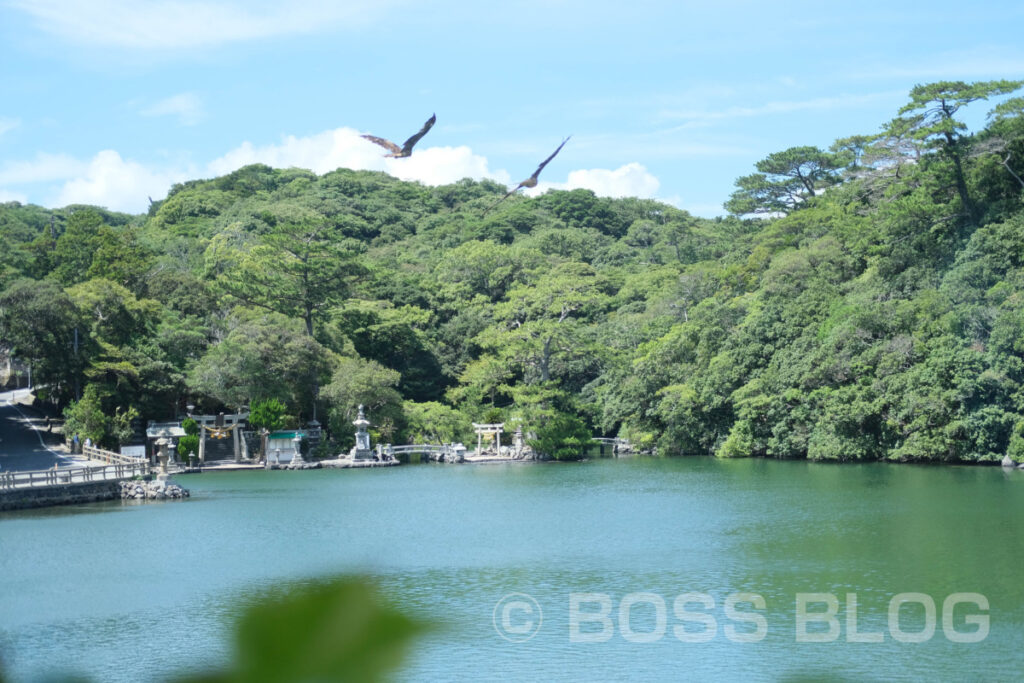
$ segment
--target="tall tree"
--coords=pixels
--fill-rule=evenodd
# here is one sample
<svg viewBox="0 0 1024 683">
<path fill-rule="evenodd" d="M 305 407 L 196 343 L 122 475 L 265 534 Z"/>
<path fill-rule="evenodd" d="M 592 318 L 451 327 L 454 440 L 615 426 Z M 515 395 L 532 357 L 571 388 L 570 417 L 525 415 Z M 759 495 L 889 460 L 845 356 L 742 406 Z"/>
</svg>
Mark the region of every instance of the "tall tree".
<svg viewBox="0 0 1024 683">
<path fill-rule="evenodd" d="M 923 149 L 923 142 L 914 135 L 914 131 L 921 125 L 923 116 L 897 117 L 882 126 L 881 132 L 872 140 L 863 157 L 864 164 L 880 169 L 895 168 L 894 176 L 899 177 L 902 166 L 906 163 L 915 163 L 920 160 Z"/>
<path fill-rule="evenodd" d="M 65 286 L 75 284 L 86 280 L 93 261 L 93 255 L 100 246 L 100 236 L 102 231 L 109 228 L 104 224 L 102 215 L 97 211 L 90 208 L 83 208 L 72 213 L 67 222 L 66 231 L 56 239 L 51 258 L 53 263 L 52 277 Z M 52 239 L 52 235 L 42 235 L 41 239 L 48 244 L 47 240 Z"/>
<path fill-rule="evenodd" d="M 5 346 L 12 350 L 12 354 L 29 362 L 39 384 L 50 384 L 51 394 L 59 398 L 71 398 L 87 362 L 87 355 L 92 347 L 86 344 L 84 319 L 70 297 L 54 282 L 20 279 L 11 284 L 0 296 L 0 346 Z"/>
<path fill-rule="evenodd" d="M 999 139 L 1000 147 L 997 151 L 999 155 L 1000 163 L 1019 185 L 1024 189 L 1024 171 L 1019 169 L 1015 171 L 1011 162 L 1016 151 L 1018 165 L 1020 160 L 1020 149 L 1024 144 L 1024 97 L 1016 97 L 1005 101 L 996 106 L 988 115 L 991 122 L 990 129 Z"/>
<path fill-rule="evenodd" d="M 478 336 L 479 344 L 523 369 L 528 382 L 546 382 L 553 378 L 566 379 L 572 373 L 571 366 L 594 361 L 592 336 L 584 335 L 582 328 L 591 322 L 594 316 L 608 306 L 608 298 L 604 290 L 607 285 L 590 265 L 571 262 L 560 265 L 534 283 L 514 287 L 509 291 L 505 301 L 495 309 L 496 324 Z"/>
<path fill-rule="evenodd" d="M 221 342 L 211 347 L 189 372 L 188 386 L 194 393 L 209 396 L 231 407 L 238 407 L 260 399 L 275 398 L 286 404 L 296 415 L 309 414 L 310 407 L 308 388 L 316 386 L 330 374 L 332 356 L 324 347 L 298 329 L 298 324 L 271 314 L 239 323 Z"/>
<path fill-rule="evenodd" d="M 911 101 L 899 110 L 900 115 L 916 111 L 920 115 L 913 133 L 915 138 L 928 141 L 952 162 L 956 190 L 970 222 L 975 225 L 978 220 L 977 210 L 969 194 L 963 166 L 966 154 L 967 138 L 963 135 L 967 125 L 955 117 L 960 109 L 970 103 L 1013 92 L 1024 85 L 1024 81 L 999 80 L 970 83 L 959 81 L 942 81 L 925 85 L 917 85 L 910 92 Z"/>
<path fill-rule="evenodd" d="M 733 193 L 724 206 L 730 212 L 738 215 L 756 213 L 788 213 L 799 207 L 807 198 L 816 196 L 817 191 L 837 181 L 837 174 L 846 161 L 845 156 L 830 153 L 811 146 L 799 146 L 771 154 L 754 165 L 759 173 L 738 178 L 735 183 L 739 189 Z"/>
<path fill-rule="evenodd" d="M 276 221 L 270 232 L 258 236 L 258 242 L 231 268 L 219 278 L 219 283 L 225 292 L 247 304 L 302 319 L 308 336 L 314 336 L 315 323 L 326 309 L 346 296 L 350 283 L 362 269 L 354 260 L 355 250 L 323 217 L 302 216 L 297 218 Z"/>
</svg>

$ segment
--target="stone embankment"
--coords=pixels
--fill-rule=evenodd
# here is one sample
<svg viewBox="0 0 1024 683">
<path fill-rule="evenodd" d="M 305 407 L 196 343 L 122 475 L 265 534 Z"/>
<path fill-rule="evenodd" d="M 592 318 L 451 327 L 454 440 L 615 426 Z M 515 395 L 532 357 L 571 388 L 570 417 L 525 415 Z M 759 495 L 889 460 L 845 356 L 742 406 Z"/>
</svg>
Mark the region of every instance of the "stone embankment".
<svg viewBox="0 0 1024 683">
<path fill-rule="evenodd" d="M 424 459 L 430 462 L 449 463 L 458 463 L 465 462 L 466 458 L 464 452 L 456 451 L 449 451 L 447 452 L 433 452 L 423 455 Z"/>
<path fill-rule="evenodd" d="M 322 460 L 317 464 L 325 468 L 339 469 L 362 468 L 387 467 L 396 466 L 401 463 L 395 459 L 371 460 L 358 460 L 344 457 L 342 458 Z"/>
<path fill-rule="evenodd" d="M 338 469 L 384 467 L 395 466 L 401 464 L 396 460 L 357 460 L 345 457 L 333 459 L 327 459 L 311 462 L 289 463 L 279 464 L 274 462 L 263 467 L 268 470 L 298 470 L 321 469 Z"/>
<path fill-rule="evenodd" d="M 0 511 L 7 511 L 66 505 L 73 505 L 118 499 L 119 481 L 97 481 L 54 486 L 26 487 L 0 491 Z"/>
<path fill-rule="evenodd" d="M 0 511 L 8 511 L 67 505 L 76 505 L 121 499 L 126 500 L 160 500 L 189 498 L 189 491 L 170 481 L 125 480 L 84 482 L 50 486 L 25 487 L 3 490 L 0 494 Z"/>
<path fill-rule="evenodd" d="M 147 481 L 139 480 L 135 481 L 131 480 L 119 482 L 121 498 L 127 500 L 156 500 L 189 498 L 190 492 L 179 485 L 165 480 Z"/>
</svg>

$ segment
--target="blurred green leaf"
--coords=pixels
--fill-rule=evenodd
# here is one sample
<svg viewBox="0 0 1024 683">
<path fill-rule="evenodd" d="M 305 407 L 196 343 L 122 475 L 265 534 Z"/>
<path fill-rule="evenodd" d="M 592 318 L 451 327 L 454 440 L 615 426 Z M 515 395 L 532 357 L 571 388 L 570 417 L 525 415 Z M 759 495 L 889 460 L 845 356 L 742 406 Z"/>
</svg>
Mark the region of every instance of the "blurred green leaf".
<svg viewBox="0 0 1024 683">
<path fill-rule="evenodd" d="M 380 681 L 390 671 L 399 665 L 412 638 L 427 629 L 426 624 L 408 617 L 383 602 L 368 581 L 348 578 L 316 581 L 288 588 L 273 594 L 247 610 L 239 620 L 236 632 L 235 658 L 230 669 L 222 674 L 198 676 L 187 681 L 243 681 L 247 682 L 320 681 Z"/>
</svg>

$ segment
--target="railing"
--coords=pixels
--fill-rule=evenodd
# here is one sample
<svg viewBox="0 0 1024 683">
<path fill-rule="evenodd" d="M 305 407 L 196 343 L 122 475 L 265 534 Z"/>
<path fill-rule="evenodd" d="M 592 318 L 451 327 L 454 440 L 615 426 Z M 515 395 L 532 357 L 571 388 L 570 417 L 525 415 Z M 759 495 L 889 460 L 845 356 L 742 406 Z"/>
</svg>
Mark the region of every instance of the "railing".
<svg viewBox="0 0 1024 683">
<path fill-rule="evenodd" d="M 600 446 L 602 457 L 604 454 L 604 448 L 611 445 L 612 454 L 617 456 L 620 452 L 627 453 L 632 451 L 632 447 L 629 441 L 621 438 L 598 437 L 594 437 L 590 440 Z"/>
<path fill-rule="evenodd" d="M 383 449 L 385 453 L 396 455 L 401 454 L 419 453 L 424 454 L 447 453 L 452 447 L 445 445 L 419 444 L 417 445 L 387 446 Z"/>
<path fill-rule="evenodd" d="M 88 459 L 107 463 L 113 465 L 136 465 L 145 460 L 132 456 L 123 455 L 91 446 L 83 446 L 82 453 Z"/>
<path fill-rule="evenodd" d="M 131 464 L 119 463 L 111 465 L 104 465 L 30 471 L 14 471 L 0 472 L 0 490 L 8 490 L 19 488 L 57 486 L 98 481 L 129 479 L 138 476 L 146 476 L 149 472 L 148 462 L 134 460 Z"/>
</svg>

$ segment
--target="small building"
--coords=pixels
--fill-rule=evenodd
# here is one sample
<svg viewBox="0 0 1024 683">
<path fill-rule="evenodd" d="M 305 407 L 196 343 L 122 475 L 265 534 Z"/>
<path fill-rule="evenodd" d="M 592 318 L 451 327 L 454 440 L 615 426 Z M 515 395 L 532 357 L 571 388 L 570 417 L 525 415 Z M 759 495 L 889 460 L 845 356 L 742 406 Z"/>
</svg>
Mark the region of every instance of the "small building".
<svg viewBox="0 0 1024 683">
<path fill-rule="evenodd" d="M 147 441 L 151 464 L 155 464 L 159 448 L 155 443 L 161 439 L 166 439 L 171 440 L 174 444 L 180 438 L 187 434 L 178 422 L 166 422 L 160 423 L 154 422 L 150 422 L 147 427 L 146 432 Z"/>
<path fill-rule="evenodd" d="M 268 463 L 279 464 L 289 464 L 295 456 L 296 449 L 300 447 L 302 436 L 302 432 L 291 430 L 293 431 L 281 431 L 271 432 L 267 437 L 267 446 L 266 457 Z"/>
</svg>

